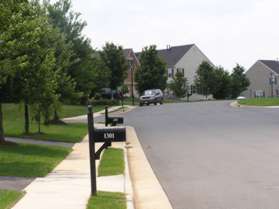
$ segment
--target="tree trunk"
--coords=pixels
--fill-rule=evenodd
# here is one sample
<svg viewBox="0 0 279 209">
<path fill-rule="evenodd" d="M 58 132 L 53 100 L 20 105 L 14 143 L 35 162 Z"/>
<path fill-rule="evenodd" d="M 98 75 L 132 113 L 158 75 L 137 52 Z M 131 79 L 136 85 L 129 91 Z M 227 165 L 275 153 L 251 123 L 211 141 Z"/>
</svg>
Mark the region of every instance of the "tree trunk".
<svg viewBox="0 0 279 209">
<path fill-rule="evenodd" d="M 59 121 L 60 120 L 57 110 L 55 108 L 53 121 Z"/>
<path fill-rule="evenodd" d="M 38 133 L 41 134 L 41 115 L 40 117 L 41 114 L 39 112 L 38 121 Z"/>
<path fill-rule="evenodd" d="M 5 143 L 4 131 L 3 124 L 3 116 L 2 107 L 2 103 L 0 103 L 0 144 L 3 143 Z"/>
<path fill-rule="evenodd" d="M 30 125 L 29 127 L 30 122 L 29 113 L 29 106 L 27 100 L 25 100 L 24 103 L 24 107 L 25 111 L 24 112 L 25 126 L 25 133 L 28 134 L 30 130 Z"/>
</svg>

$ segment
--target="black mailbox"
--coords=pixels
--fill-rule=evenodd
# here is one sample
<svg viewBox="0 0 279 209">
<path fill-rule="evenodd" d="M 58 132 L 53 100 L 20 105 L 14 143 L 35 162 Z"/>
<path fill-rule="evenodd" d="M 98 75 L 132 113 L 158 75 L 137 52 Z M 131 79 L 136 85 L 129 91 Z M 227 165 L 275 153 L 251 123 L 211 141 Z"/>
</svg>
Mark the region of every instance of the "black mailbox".
<svg viewBox="0 0 279 209">
<path fill-rule="evenodd" d="M 126 141 L 126 128 L 122 127 L 120 128 L 113 128 L 95 129 L 94 132 L 94 141 L 97 142 L 106 142 L 110 141 L 111 142 L 121 142 Z"/>
<path fill-rule="evenodd" d="M 119 124 L 124 124 L 124 120 L 123 117 L 109 117 L 108 112 L 108 108 L 106 105 L 105 110 L 105 125 L 108 126 L 108 125 L 115 126 Z"/>
<path fill-rule="evenodd" d="M 112 126 L 116 126 L 118 124 L 123 124 L 124 123 L 124 119 L 121 117 L 108 117 L 107 120 L 107 124 L 111 124 Z"/>
</svg>

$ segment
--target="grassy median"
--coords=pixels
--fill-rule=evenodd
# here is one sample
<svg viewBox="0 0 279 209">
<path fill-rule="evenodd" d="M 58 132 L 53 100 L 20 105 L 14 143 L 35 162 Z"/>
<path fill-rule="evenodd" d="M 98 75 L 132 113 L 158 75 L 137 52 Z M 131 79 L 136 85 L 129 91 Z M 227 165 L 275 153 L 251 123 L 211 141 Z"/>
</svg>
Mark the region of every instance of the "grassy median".
<svg viewBox="0 0 279 209">
<path fill-rule="evenodd" d="M 49 146 L 43 146 L 22 144 L 18 144 L 8 143 L 10 144 L 0 146 L 0 176 L 6 176 L 29 177 L 41 177 L 45 176 L 54 169 L 59 162 L 60 162 L 70 153 L 71 149 L 69 148 Z"/>
<path fill-rule="evenodd" d="M 257 106 L 279 106 L 279 98 L 252 98 L 254 99 L 249 99 L 239 100 L 238 103 L 242 105 Z"/>
<path fill-rule="evenodd" d="M 0 191 L 0 209 L 8 209 L 12 207 L 23 195 L 23 193 L 15 191 L 1 190 Z"/>
<path fill-rule="evenodd" d="M 99 176 L 106 176 L 119 175 L 124 174 L 125 163 L 124 162 L 124 153 L 122 149 L 110 148 L 106 150 L 105 150 L 102 156 L 100 163 L 98 172 Z"/>
<path fill-rule="evenodd" d="M 87 208 L 88 209 L 126 209 L 126 199 L 125 194 L 121 193 L 102 192 L 98 192 L 97 195 L 98 196 L 91 197 L 88 203 Z"/>
</svg>

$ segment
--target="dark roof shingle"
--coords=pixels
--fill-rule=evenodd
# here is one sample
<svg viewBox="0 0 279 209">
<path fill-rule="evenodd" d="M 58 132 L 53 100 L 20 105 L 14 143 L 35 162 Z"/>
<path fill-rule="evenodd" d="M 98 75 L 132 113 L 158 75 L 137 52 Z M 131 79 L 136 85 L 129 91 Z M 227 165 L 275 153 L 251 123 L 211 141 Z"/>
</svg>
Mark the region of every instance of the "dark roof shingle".
<svg viewBox="0 0 279 209">
<path fill-rule="evenodd" d="M 271 60 L 260 60 L 260 61 L 271 69 L 275 72 L 279 74 L 279 61 Z"/>
<path fill-rule="evenodd" d="M 173 68 L 182 57 L 195 45 L 193 44 L 189 44 L 191 45 L 174 46 L 169 48 L 170 49 L 165 49 L 157 50 L 158 54 L 162 60 L 166 63 L 168 68 Z M 140 53 L 136 53 L 136 55 L 139 59 L 141 53 L 139 52 Z"/>
<path fill-rule="evenodd" d="M 158 51 L 158 55 L 164 60 L 168 67 L 169 68 L 173 68 L 182 57 L 195 45 L 193 44 L 189 45 L 178 46 L 170 47 L 169 49 L 157 50 Z"/>
</svg>

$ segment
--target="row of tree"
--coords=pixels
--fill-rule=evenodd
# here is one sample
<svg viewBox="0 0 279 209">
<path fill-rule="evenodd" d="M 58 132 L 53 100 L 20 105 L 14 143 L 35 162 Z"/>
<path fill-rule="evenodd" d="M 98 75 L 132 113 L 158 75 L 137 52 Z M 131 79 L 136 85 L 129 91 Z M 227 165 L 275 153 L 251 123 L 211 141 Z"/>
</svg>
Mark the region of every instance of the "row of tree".
<svg viewBox="0 0 279 209">
<path fill-rule="evenodd" d="M 182 72 L 177 72 L 173 80 L 169 86 L 170 90 L 179 98 L 187 97 L 189 98 L 193 93 L 197 93 L 203 95 L 207 98 L 210 95 L 212 95 L 214 99 L 233 99 L 239 96 L 242 92 L 246 90 L 249 85 L 249 81 L 245 74 L 245 70 L 241 65 L 237 65 L 233 70 L 231 74 L 222 67 L 215 67 L 207 62 L 203 62 L 200 66 L 196 74 L 195 80 L 193 85 L 189 85 L 187 78 L 185 78 Z"/>
<path fill-rule="evenodd" d="M 212 95 L 216 99 L 229 99 L 238 97 L 240 93 L 247 89 L 249 85 L 249 81 L 245 74 L 245 70 L 242 66 L 238 65 L 233 69 L 231 74 L 222 67 L 216 67 L 211 64 L 207 62 L 203 62 L 196 73 L 196 77 L 194 83 L 190 85 L 183 73 L 179 71 L 176 73 L 171 83 L 167 84 L 167 74 L 166 65 L 160 58 L 156 49 L 156 46 L 152 46 L 148 47 L 145 47 L 142 52 L 140 58 L 140 66 L 136 74 L 137 88 L 140 94 L 147 89 L 159 89 L 164 90 L 168 87 L 174 95 L 179 98 L 190 97 L 194 93 L 196 93 L 207 96 Z"/>
<path fill-rule="evenodd" d="M 246 90 L 250 83 L 248 79 L 245 74 L 245 69 L 238 64 L 233 70 L 231 74 L 222 67 L 215 67 L 211 65 L 207 62 L 203 62 L 198 69 L 195 81 L 195 85 L 198 93 L 206 96 L 211 95 L 216 99 L 232 99 L 238 97 L 242 92 Z"/>
<path fill-rule="evenodd" d="M 24 127 L 25 132 L 29 134 L 30 114 L 38 123 L 38 128 L 40 133 L 40 124 L 42 120 L 47 124 L 51 122 L 56 122 L 59 118 L 58 111 L 62 103 L 68 102 L 73 103 L 87 102 L 87 100 L 103 88 L 108 87 L 115 89 L 123 83 L 127 72 L 127 65 L 122 48 L 111 43 L 107 43 L 101 52 L 95 51 L 92 47 L 89 39 L 81 33 L 86 25 L 85 21 L 81 20 L 80 15 L 71 10 L 71 0 L 60 0 L 53 4 L 49 1 L 31 0 L 6 0 L 0 2 L 0 104 L 0 142 L 4 140 L 2 105 L 3 102 L 24 102 L 24 116 L 25 120 Z"/>
</svg>

